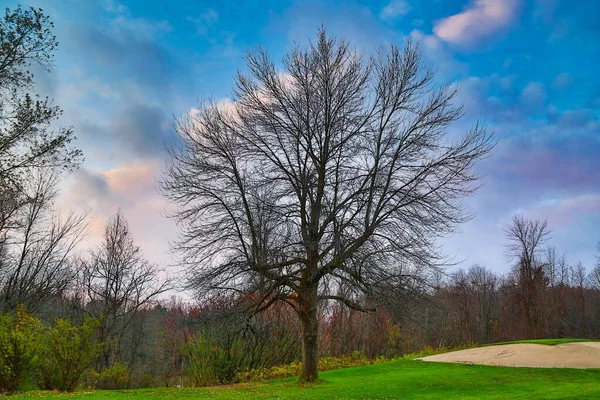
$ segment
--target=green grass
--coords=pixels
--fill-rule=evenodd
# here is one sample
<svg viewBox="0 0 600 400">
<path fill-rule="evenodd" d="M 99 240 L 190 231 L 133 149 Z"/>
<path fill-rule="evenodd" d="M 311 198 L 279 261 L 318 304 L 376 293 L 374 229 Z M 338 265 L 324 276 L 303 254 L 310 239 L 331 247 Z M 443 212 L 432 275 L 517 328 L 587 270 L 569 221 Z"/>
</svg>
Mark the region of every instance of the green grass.
<svg viewBox="0 0 600 400">
<path fill-rule="evenodd" d="M 579 370 L 575 369 L 514 368 L 442 363 L 428 363 L 404 359 L 386 363 L 321 373 L 321 382 L 309 385 L 301 385 L 293 378 L 254 384 L 243 384 L 212 388 L 158 388 L 131 390 L 93 391 L 83 391 L 67 394 L 37 391 L 10 397 L 14 399 L 66 398 L 73 399 L 157 399 L 164 400 L 181 398 L 186 399 L 353 399 L 482 399 L 567 399 L 600 398 L 600 369 Z"/>
</svg>

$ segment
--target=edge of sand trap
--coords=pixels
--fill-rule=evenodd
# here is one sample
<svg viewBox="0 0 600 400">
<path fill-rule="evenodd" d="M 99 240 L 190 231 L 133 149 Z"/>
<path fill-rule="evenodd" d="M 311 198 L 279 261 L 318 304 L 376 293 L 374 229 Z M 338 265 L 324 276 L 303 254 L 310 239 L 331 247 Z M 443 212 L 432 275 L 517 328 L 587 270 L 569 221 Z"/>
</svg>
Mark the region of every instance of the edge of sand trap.
<svg viewBox="0 0 600 400">
<path fill-rule="evenodd" d="M 443 362 L 477 364 L 500 366 L 529 367 L 556 368 L 600 368 L 600 342 L 573 342 L 555 345 L 529 344 L 525 343 L 487 346 L 457 351 L 419 358 L 417 360 L 436 362 Z"/>
</svg>

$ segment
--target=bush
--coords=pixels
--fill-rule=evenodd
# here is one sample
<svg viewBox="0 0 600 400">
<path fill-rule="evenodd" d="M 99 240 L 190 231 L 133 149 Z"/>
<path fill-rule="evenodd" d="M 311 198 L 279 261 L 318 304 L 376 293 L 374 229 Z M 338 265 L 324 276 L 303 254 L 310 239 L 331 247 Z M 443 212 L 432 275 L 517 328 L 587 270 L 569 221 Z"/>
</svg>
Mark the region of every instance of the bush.
<svg viewBox="0 0 600 400">
<path fill-rule="evenodd" d="M 101 346 L 95 342 L 94 337 L 95 331 L 98 326 L 98 321 L 87 317 L 81 326 L 73 326 L 69 319 L 57 319 L 54 327 L 45 327 L 44 335 L 40 342 L 40 361 L 37 368 L 38 385 L 43 389 L 70 391 L 74 390 L 85 371 L 98 356 Z"/>
<path fill-rule="evenodd" d="M 187 370 L 191 377 L 195 386 L 199 387 L 204 386 L 214 385 L 219 383 L 216 368 L 217 360 L 222 358 L 222 350 L 217 346 L 212 344 L 202 336 L 197 336 L 184 346 L 184 353 L 187 357 L 189 365 Z"/>
<path fill-rule="evenodd" d="M 87 385 L 95 389 L 107 389 L 111 390 L 118 389 L 126 389 L 130 387 L 131 381 L 131 374 L 128 367 L 118 362 L 100 372 L 95 371 L 91 371 L 87 379 Z"/>
<path fill-rule="evenodd" d="M 194 385 L 198 387 L 229 383 L 235 382 L 243 360 L 243 347 L 244 343 L 236 338 L 228 343 L 226 348 L 221 347 L 214 341 L 202 335 L 196 335 L 183 347 L 183 353 L 186 357 L 188 364 L 187 373 L 191 376 Z"/>
<path fill-rule="evenodd" d="M 0 313 L 0 391 L 11 392 L 25 389 L 28 384 L 32 383 L 33 371 L 38 359 L 36 346 L 39 335 L 42 329 L 42 325 L 39 319 L 35 318 L 25 310 L 24 306 L 18 305 L 16 315 Z"/>
</svg>

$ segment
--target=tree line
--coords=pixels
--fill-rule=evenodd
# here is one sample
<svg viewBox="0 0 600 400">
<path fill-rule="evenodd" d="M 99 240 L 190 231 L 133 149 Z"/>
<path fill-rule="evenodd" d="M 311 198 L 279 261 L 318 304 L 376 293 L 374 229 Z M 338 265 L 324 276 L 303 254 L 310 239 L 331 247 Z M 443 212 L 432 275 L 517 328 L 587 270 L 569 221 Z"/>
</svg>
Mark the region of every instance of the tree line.
<svg viewBox="0 0 600 400">
<path fill-rule="evenodd" d="M 99 309 L 107 309 L 109 301 L 100 299 L 81 305 L 81 295 L 71 292 L 52 299 L 52 315 L 44 307 L 29 314 L 23 306 L 17 306 L 16 313 L 0 313 L 0 368 L 11 364 L 11 359 L 30 360 L 30 364 L 16 365 L 21 380 L 2 382 L 4 390 L 37 386 L 42 388 L 71 390 L 78 385 L 95 388 L 121 388 L 159 386 L 202 386 L 236 382 L 268 376 L 274 368 L 299 362 L 302 352 L 301 331 L 293 309 L 282 302 L 258 314 L 252 309 L 255 299 L 246 295 L 212 295 L 192 301 L 168 300 L 153 297 L 153 301 L 136 306 L 122 304 L 111 312 L 94 313 Z M 391 359 L 430 348 L 451 348 L 503 341 L 536 338 L 600 338 L 600 261 L 588 271 L 579 263 L 572 264 L 552 246 L 543 246 L 534 250 L 535 288 L 523 275 L 527 270 L 520 256 L 507 274 L 499 274 L 479 265 L 438 277 L 437 284 L 422 291 L 419 300 L 402 309 L 381 307 L 369 312 L 354 310 L 336 302 L 322 303 L 317 312 L 319 322 L 318 347 L 319 357 L 362 357 L 366 360 L 381 358 Z M 529 226 L 520 232 L 546 233 L 543 222 L 516 217 L 508 230 L 510 242 L 518 224 Z M 523 299 L 532 295 L 533 308 Z M 18 358 L 9 352 L 21 352 Z"/>
</svg>

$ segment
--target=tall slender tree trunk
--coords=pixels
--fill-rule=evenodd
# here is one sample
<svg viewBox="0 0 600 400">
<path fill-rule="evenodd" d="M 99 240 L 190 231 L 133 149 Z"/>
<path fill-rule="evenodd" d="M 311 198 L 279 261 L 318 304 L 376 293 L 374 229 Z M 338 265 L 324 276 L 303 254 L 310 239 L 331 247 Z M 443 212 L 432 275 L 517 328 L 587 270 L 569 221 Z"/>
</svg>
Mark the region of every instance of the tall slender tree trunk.
<svg viewBox="0 0 600 400">
<path fill-rule="evenodd" d="M 300 295 L 299 308 L 299 315 L 302 328 L 302 369 L 300 377 L 300 381 L 312 382 L 318 380 L 318 330 L 317 303 L 318 297 L 316 284 L 314 288 L 309 288 Z"/>
</svg>

